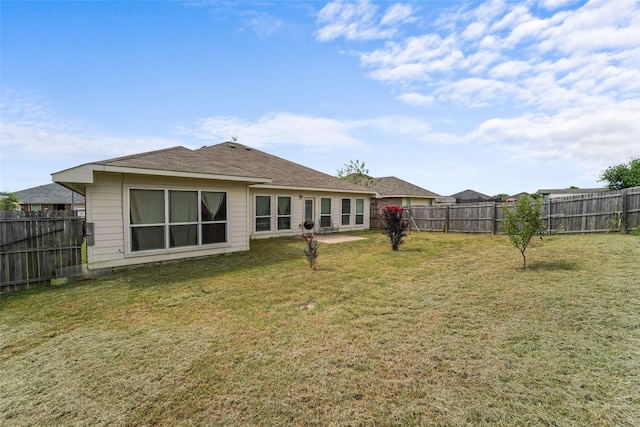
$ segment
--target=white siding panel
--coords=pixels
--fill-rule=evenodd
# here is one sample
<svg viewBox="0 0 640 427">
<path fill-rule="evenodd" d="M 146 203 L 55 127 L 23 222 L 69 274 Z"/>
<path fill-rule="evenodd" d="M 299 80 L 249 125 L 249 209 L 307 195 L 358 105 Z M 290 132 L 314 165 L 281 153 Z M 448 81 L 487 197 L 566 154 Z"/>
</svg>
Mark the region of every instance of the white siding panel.
<svg viewBox="0 0 640 427">
<path fill-rule="evenodd" d="M 249 240 L 246 228 L 247 216 L 246 207 L 247 188 L 246 184 L 221 181 L 209 181 L 189 179 L 173 179 L 169 177 L 153 177 L 95 172 L 94 184 L 87 186 L 87 221 L 94 223 L 94 235 L 95 245 L 88 247 L 88 261 L 90 269 L 107 268 L 173 260 L 185 258 L 222 254 L 249 249 Z M 228 195 L 228 243 L 223 245 L 183 248 L 165 251 L 141 253 L 127 253 L 128 229 L 127 197 L 129 188 L 184 189 L 189 190 L 226 191 Z"/>
</svg>

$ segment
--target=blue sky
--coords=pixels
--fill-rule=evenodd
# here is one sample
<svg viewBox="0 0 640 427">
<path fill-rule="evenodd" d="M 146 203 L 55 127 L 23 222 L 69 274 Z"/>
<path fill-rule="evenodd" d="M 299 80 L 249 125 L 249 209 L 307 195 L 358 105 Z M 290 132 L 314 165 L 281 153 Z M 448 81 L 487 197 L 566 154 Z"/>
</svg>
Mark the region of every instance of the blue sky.
<svg viewBox="0 0 640 427">
<path fill-rule="evenodd" d="M 635 0 L 441 1 L 270 1 L 0 2 L 1 29 L 0 191 L 16 191 L 52 182 L 49 174 L 88 162 L 180 145 L 193 149 L 237 138 L 239 142 L 333 175 L 352 160 L 363 161 L 372 176 L 395 176 L 445 196 L 470 188 L 486 194 L 533 192 L 540 188 L 599 187 L 598 176 L 608 166 L 627 162 L 640 154 L 640 2 Z"/>
</svg>

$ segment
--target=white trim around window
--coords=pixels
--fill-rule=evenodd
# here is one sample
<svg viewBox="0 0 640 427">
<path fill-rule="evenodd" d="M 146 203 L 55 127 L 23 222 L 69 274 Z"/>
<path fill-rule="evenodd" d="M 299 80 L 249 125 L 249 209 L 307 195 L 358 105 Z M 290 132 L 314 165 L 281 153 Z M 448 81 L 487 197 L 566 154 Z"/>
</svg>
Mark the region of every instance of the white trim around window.
<svg viewBox="0 0 640 427">
<path fill-rule="evenodd" d="M 166 188 L 156 188 L 134 186 L 127 188 L 125 201 L 126 219 L 125 243 L 128 255 L 143 255 L 152 251 L 161 252 L 172 252 L 186 249 L 190 250 L 217 245 L 225 245 L 229 244 L 228 209 L 228 192 L 224 190 L 213 190 Z"/>
</svg>

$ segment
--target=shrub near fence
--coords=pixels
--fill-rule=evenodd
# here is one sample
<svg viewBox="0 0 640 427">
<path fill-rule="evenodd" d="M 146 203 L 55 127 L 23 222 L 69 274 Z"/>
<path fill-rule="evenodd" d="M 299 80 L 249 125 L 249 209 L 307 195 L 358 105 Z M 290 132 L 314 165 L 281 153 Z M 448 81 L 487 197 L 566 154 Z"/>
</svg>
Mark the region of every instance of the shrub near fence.
<svg viewBox="0 0 640 427">
<path fill-rule="evenodd" d="M 552 198 L 547 198 L 542 207 L 542 214 L 549 233 L 626 232 L 640 228 L 640 186 L 620 191 Z M 502 223 L 504 219 L 503 204 L 494 202 L 442 205 L 418 207 L 410 207 L 407 211 L 411 218 L 410 228 L 425 231 L 502 234 Z M 376 215 L 377 211 L 372 210 L 371 215 L 372 228 L 378 226 Z"/>
<path fill-rule="evenodd" d="M 0 212 L 0 291 L 5 292 L 50 283 L 53 278 L 81 275 L 83 231 L 83 219 L 71 211 L 9 212 Z"/>
</svg>

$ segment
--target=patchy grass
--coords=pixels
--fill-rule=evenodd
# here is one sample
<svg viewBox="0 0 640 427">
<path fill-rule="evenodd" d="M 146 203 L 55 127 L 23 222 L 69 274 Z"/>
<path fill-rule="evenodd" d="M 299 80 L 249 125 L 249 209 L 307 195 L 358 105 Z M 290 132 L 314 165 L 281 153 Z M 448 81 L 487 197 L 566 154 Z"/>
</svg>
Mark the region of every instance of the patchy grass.
<svg viewBox="0 0 640 427">
<path fill-rule="evenodd" d="M 638 425 L 640 419 L 640 242 L 637 236 L 611 235 L 551 236 L 527 249 L 531 267 L 522 271 L 520 255 L 506 237 L 412 232 L 398 252 L 392 252 L 387 238 L 376 232 L 366 232 L 366 240 L 333 245 L 320 244 L 316 271 L 308 268 L 302 239 L 254 240 L 251 252 L 127 270 L 94 281 L 2 295 L 0 312 L 0 424 L 5 425 L 419 425 Z"/>
</svg>

